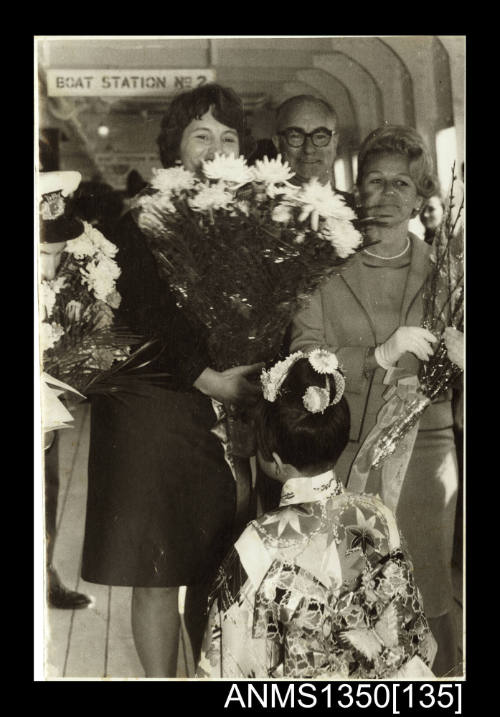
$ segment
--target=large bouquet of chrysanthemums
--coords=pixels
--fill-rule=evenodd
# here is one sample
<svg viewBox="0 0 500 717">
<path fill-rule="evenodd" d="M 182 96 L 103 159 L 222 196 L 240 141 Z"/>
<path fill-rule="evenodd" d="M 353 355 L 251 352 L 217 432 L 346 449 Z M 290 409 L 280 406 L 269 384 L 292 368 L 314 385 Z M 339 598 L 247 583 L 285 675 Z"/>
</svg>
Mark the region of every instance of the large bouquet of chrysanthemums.
<svg viewBox="0 0 500 717">
<path fill-rule="evenodd" d="M 421 416 L 431 402 L 452 386 L 463 370 L 449 358 L 444 338 L 444 330 L 449 326 L 463 332 L 464 316 L 464 258 L 463 229 L 460 223 L 463 201 L 456 211 L 454 200 L 454 185 L 456 178 L 453 167 L 451 185 L 442 224 L 432 246 L 430 260 L 432 265 L 423 288 L 423 319 L 421 325 L 437 337 L 438 342 L 434 352 L 427 361 L 421 363 L 416 388 L 409 390 L 402 396 L 395 393 L 391 401 L 381 409 L 386 418 L 379 415 L 378 425 L 385 424 L 378 434 L 367 438 L 367 446 L 372 442 L 370 453 L 372 467 L 379 468 L 391 456 L 402 441 L 417 424 Z"/>
<path fill-rule="evenodd" d="M 179 304 L 208 329 L 208 345 L 214 367 L 221 370 L 240 364 L 274 359 L 280 348 L 286 328 L 302 299 L 309 294 L 356 250 L 362 248 L 363 240 L 353 223 L 356 215 L 329 186 L 322 186 L 315 178 L 300 188 L 289 183 L 293 173 L 288 164 L 280 159 L 258 161 L 250 168 L 243 158 L 218 155 L 213 160 L 204 162 L 201 177 L 181 167 L 154 170 L 151 186 L 137 201 L 137 223 L 147 238 L 160 270 L 175 293 Z"/>
<path fill-rule="evenodd" d="M 78 391 L 85 393 L 92 382 L 109 370 L 116 361 L 121 362 L 129 358 L 129 346 L 138 339 L 127 331 L 114 326 L 115 312 L 122 300 L 116 289 L 116 283 L 120 270 L 114 259 L 117 248 L 89 223 L 84 222 L 84 231 L 81 236 L 67 242 L 55 279 L 41 281 L 39 290 L 40 310 L 40 346 L 42 354 L 43 370 L 53 378 L 65 382 Z"/>
</svg>

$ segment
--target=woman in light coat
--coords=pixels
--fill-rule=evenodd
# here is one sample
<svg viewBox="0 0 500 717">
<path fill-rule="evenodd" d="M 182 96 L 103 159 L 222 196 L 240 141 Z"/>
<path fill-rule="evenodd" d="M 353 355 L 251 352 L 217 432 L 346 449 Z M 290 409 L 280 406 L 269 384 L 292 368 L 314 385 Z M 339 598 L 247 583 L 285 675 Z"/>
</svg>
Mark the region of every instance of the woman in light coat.
<svg viewBox="0 0 500 717">
<path fill-rule="evenodd" d="M 431 157 L 420 136 L 411 127 L 385 126 L 368 135 L 359 152 L 357 187 L 365 215 L 373 217 L 372 233 L 378 243 L 355 255 L 343 269 L 324 283 L 293 321 L 291 350 L 309 350 L 317 346 L 327 347 L 338 355 L 346 374 L 346 396 L 351 412 L 350 441 L 336 467 L 337 476 L 349 487 L 349 474 L 356 455 L 368 434 L 375 425 L 378 412 L 385 402 L 383 395 L 388 386 L 383 382 L 388 369 L 395 366 L 415 376 L 420 364 L 432 354 L 436 338 L 420 326 L 422 318 L 422 290 L 429 267 L 430 247 L 408 230 L 409 220 L 418 214 L 425 199 L 436 192 Z M 425 611 L 438 644 L 438 653 L 433 669 L 436 674 L 445 674 L 457 664 L 453 610 L 451 562 L 458 482 L 450 390 L 430 406 L 423 415 L 399 497 L 396 515 L 414 561 L 415 577 L 423 595 Z M 372 469 L 363 490 L 370 493 L 381 493 L 381 471 Z"/>
</svg>

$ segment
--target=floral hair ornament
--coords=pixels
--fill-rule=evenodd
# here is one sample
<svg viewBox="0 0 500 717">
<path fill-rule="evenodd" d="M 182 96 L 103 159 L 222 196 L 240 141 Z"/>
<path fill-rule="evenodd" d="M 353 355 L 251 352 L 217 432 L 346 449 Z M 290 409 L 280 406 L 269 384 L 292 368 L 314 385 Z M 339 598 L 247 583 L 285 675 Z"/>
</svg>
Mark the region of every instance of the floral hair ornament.
<svg viewBox="0 0 500 717">
<path fill-rule="evenodd" d="M 310 386 L 307 390 L 303 398 L 304 405 L 308 411 L 314 413 L 319 412 L 323 413 L 325 409 L 332 405 L 336 405 L 342 398 L 345 388 L 345 379 L 343 373 L 340 371 L 337 356 L 333 353 L 324 349 L 316 349 L 309 354 L 309 361 L 311 365 L 317 373 L 324 374 L 326 378 L 326 388 L 321 388 L 317 386 Z M 333 377 L 335 388 L 335 397 L 330 402 L 330 387 L 329 374 Z"/>
<path fill-rule="evenodd" d="M 337 404 L 342 397 L 345 387 L 345 379 L 339 368 L 338 360 L 335 354 L 324 349 L 316 349 L 309 353 L 299 351 L 292 354 L 282 361 L 276 363 L 271 369 L 262 371 L 261 380 L 264 399 L 273 402 L 277 399 L 282 385 L 292 365 L 301 358 L 308 358 L 310 364 L 317 373 L 324 374 L 326 379 L 326 387 L 312 386 L 308 387 L 303 397 L 304 406 L 311 413 L 323 413 L 329 406 Z M 329 376 L 333 377 L 335 388 L 335 398 L 330 401 L 330 385 Z"/>
</svg>

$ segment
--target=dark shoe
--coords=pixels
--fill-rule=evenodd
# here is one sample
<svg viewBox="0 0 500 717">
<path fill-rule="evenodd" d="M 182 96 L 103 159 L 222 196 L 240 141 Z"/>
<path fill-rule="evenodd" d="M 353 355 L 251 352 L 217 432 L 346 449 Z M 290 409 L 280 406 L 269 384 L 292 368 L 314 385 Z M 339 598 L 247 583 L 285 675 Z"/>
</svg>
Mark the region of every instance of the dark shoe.
<svg viewBox="0 0 500 717">
<path fill-rule="evenodd" d="M 48 595 L 48 605 L 51 607 L 63 609 L 79 609 L 87 607 L 91 603 L 91 599 L 86 595 L 69 589 L 62 585 L 57 585 L 49 590 Z"/>
<path fill-rule="evenodd" d="M 47 596 L 48 606 L 61 609 L 81 609 L 86 607 L 91 604 L 91 599 L 86 595 L 66 588 L 62 583 L 55 569 L 49 567 L 47 576 L 49 586 Z"/>
</svg>

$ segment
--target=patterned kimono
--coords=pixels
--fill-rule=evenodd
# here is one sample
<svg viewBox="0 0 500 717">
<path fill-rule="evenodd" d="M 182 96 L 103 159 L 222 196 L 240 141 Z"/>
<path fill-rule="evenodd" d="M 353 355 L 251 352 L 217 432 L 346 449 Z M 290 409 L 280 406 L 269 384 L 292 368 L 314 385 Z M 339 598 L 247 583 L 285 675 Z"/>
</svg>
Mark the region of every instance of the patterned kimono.
<svg viewBox="0 0 500 717">
<path fill-rule="evenodd" d="M 384 679 L 432 679 L 433 674 L 429 668 L 435 656 L 436 646 L 423 611 L 420 593 L 414 582 L 412 566 L 392 514 L 377 496 L 347 493 L 332 471 L 316 476 L 289 479 L 283 486 L 279 508 L 250 522 L 219 569 L 210 599 L 210 614 L 197 676 L 215 678 Z"/>
</svg>

